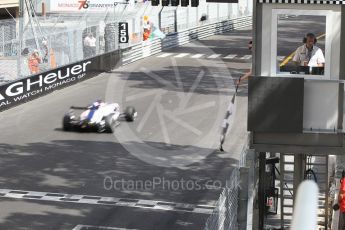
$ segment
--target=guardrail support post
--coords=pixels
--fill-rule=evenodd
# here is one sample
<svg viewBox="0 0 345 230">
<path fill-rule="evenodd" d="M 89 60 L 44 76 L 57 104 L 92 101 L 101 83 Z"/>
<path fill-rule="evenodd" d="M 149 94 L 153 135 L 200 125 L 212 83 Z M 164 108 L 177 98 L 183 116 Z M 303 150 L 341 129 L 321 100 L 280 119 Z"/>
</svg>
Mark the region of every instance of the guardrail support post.
<svg viewBox="0 0 345 230">
<path fill-rule="evenodd" d="M 295 201 L 296 196 L 297 192 L 297 189 L 299 185 L 304 179 L 306 163 L 306 156 L 303 154 L 295 154 L 294 159 L 294 165 L 293 184 L 293 200 Z"/>
<path fill-rule="evenodd" d="M 266 153 L 264 152 L 260 152 L 259 157 L 259 183 L 258 196 L 259 216 L 259 223 L 258 228 L 259 230 L 263 230 L 264 228 L 265 213 L 266 209 L 265 204 L 265 188 L 266 178 L 265 180 L 266 174 Z"/>
</svg>

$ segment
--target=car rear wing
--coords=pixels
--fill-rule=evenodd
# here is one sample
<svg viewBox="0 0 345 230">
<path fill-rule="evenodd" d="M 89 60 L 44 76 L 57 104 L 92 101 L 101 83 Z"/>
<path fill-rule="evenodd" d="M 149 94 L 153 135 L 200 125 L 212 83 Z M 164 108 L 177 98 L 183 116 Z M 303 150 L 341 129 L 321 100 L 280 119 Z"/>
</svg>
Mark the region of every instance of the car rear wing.
<svg viewBox="0 0 345 230">
<path fill-rule="evenodd" d="M 75 106 L 71 106 L 70 109 L 81 110 L 86 110 L 90 108 L 88 107 L 81 107 Z"/>
</svg>

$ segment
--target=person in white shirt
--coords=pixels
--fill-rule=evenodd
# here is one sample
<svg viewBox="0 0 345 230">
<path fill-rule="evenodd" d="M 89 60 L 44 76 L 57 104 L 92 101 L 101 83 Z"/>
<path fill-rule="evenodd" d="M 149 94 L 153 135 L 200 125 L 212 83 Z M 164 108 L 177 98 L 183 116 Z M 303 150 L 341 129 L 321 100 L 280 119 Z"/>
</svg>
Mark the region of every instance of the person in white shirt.
<svg viewBox="0 0 345 230">
<path fill-rule="evenodd" d="M 84 40 L 85 56 L 88 57 L 92 57 L 96 55 L 96 39 L 93 35 L 92 33 L 91 33 L 87 35 Z"/>
<path fill-rule="evenodd" d="M 304 39 L 303 41 L 305 44 L 297 48 L 297 49 L 293 58 L 293 62 L 297 65 L 301 66 L 318 67 L 323 67 L 325 62 L 325 59 L 322 51 L 319 47 L 315 46 L 316 40 L 317 42 L 315 35 L 312 33 L 308 33 Z"/>
</svg>

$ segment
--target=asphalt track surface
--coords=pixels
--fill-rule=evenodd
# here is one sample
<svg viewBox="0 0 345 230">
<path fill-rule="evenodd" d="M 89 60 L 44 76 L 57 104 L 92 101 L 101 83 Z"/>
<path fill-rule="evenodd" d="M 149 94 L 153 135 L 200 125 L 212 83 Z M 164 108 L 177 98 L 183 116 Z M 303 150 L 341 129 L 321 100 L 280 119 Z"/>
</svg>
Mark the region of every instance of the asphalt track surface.
<svg viewBox="0 0 345 230">
<path fill-rule="evenodd" d="M 210 211 L 199 211 L 188 207 L 197 205 L 214 206 L 239 157 L 245 134 L 245 114 L 239 114 L 241 125 L 237 126 L 237 140 L 233 140 L 235 147 L 228 146 L 228 152 L 224 153 L 217 151 L 219 140 L 220 127 L 230 98 L 234 91 L 234 80 L 250 67 L 250 60 L 238 60 L 177 58 L 173 57 L 161 58 L 157 55 L 116 69 L 109 73 L 104 73 L 94 78 L 51 94 L 1 113 L 0 120 L 1 137 L 0 142 L 0 189 L 17 190 L 8 194 L 0 193 L 0 229 L 72 229 L 79 225 L 104 226 L 129 229 L 203 229 Z M 137 120 L 132 123 L 123 122 L 115 130 L 114 134 L 63 132 L 61 128 L 62 117 L 71 105 L 80 106 L 87 105 L 97 99 L 118 102 L 123 108 L 130 104 L 137 109 L 139 115 Z M 248 55 L 247 43 L 250 39 L 250 30 L 244 30 L 213 37 L 170 50 L 168 52 L 199 54 L 230 54 Z M 124 205 L 103 205 L 88 203 L 71 202 L 73 195 L 81 195 L 102 197 L 127 198 Z M 65 198 L 58 201 L 42 200 L 38 195 L 22 199 L 27 190 L 45 193 L 64 194 Z M 162 208 L 153 208 L 152 204 L 160 201 L 171 202 L 170 206 L 185 204 L 185 208 L 170 210 Z M 239 101 L 243 100 L 242 108 L 246 109 L 246 85 L 240 90 Z M 147 206 L 132 206 L 133 202 L 150 202 Z M 151 185 L 144 188 L 145 181 Z M 153 181 L 158 183 L 152 188 Z"/>
<path fill-rule="evenodd" d="M 1 113 L 0 120 L 0 208 L 0 229 L 75 229 L 79 225 L 103 226 L 130 229 L 203 229 L 209 213 L 187 207 L 199 205 L 214 206 L 221 191 L 239 158 L 246 134 L 246 82 L 241 85 L 236 102 L 236 111 L 232 128 L 225 145 L 226 153 L 217 152 L 219 138 L 220 126 L 231 96 L 234 92 L 234 80 L 244 73 L 250 66 L 250 59 L 238 60 L 215 58 L 190 58 L 192 54 L 251 55 L 246 43 L 250 40 L 250 30 L 244 30 L 211 37 L 204 40 L 169 50 L 177 55 L 163 58 L 158 55 L 116 69 L 110 73 L 104 73 L 94 78 L 51 94 Z M 97 99 L 118 102 L 122 107 L 134 105 L 140 115 L 134 123 L 122 123 L 115 131 L 114 135 L 110 134 L 63 132 L 61 128 L 62 117 L 71 105 L 85 106 Z M 300 35 L 310 31 L 317 34 L 318 23 L 312 22 L 298 26 L 290 20 L 287 25 L 292 31 L 292 36 L 288 35 L 287 30 L 279 35 L 285 37 L 282 55 L 287 55 L 300 45 Z M 77 195 L 95 196 L 103 198 L 126 199 L 123 205 L 106 205 L 94 204 L 94 200 L 86 203 L 71 200 Z M 64 194 L 64 198 L 58 201 L 42 199 L 38 195 L 22 199 L 29 191 L 44 193 Z M 184 208 L 170 210 L 151 206 L 160 202 L 171 202 L 170 207 L 186 204 Z M 142 183 L 160 180 L 154 187 L 144 187 Z M 133 205 L 144 201 L 149 203 L 146 207 Z M 1 189 L 17 190 L 12 193 L 1 193 Z M 189 182 L 189 187 L 182 185 L 181 180 Z M 186 52 L 190 56 L 174 57 Z"/>
</svg>

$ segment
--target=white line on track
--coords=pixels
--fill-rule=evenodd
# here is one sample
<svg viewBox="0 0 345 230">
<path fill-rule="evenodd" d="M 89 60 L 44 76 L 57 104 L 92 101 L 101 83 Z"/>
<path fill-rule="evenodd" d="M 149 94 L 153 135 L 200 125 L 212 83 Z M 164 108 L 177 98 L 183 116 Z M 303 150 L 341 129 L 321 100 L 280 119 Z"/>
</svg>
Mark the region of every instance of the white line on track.
<svg viewBox="0 0 345 230">
<path fill-rule="evenodd" d="M 211 59 L 215 59 L 220 57 L 222 55 L 220 54 L 214 54 L 206 58 Z"/>
<path fill-rule="evenodd" d="M 134 229 L 121 228 L 111 227 L 100 226 L 84 225 L 78 225 L 71 230 L 86 230 L 90 228 L 94 229 L 103 230 L 136 230 Z"/>
<path fill-rule="evenodd" d="M 230 54 L 232 55 L 229 55 L 223 58 L 226 59 L 233 59 L 238 55 L 234 54 Z"/>
<path fill-rule="evenodd" d="M 192 56 L 190 57 L 192 58 L 200 58 L 206 54 L 196 54 Z"/>
<path fill-rule="evenodd" d="M 253 57 L 252 56 L 252 55 L 246 55 L 240 58 L 241 59 L 247 60 Z"/>
<path fill-rule="evenodd" d="M 158 57 L 162 58 L 167 57 L 172 55 L 174 53 L 164 53 L 158 56 Z"/>
<path fill-rule="evenodd" d="M 179 54 L 173 57 L 177 58 L 181 58 L 185 57 L 189 55 L 189 53 L 183 53 Z"/>
<path fill-rule="evenodd" d="M 45 201 L 67 203 L 89 204 L 92 205 L 102 205 L 124 207 L 132 207 L 145 209 L 160 210 L 169 211 L 184 212 L 204 214 L 210 214 L 213 212 L 214 206 L 204 205 L 199 205 L 182 203 L 178 203 L 162 201 L 151 200 L 135 199 L 126 198 L 104 197 L 100 196 L 80 195 L 71 194 L 55 193 L 32 191 L 15 190 L 7 189 L 0 189 L 0 198 L 6 198 L 19 199 L 32 200 Z"/>
</svg>

